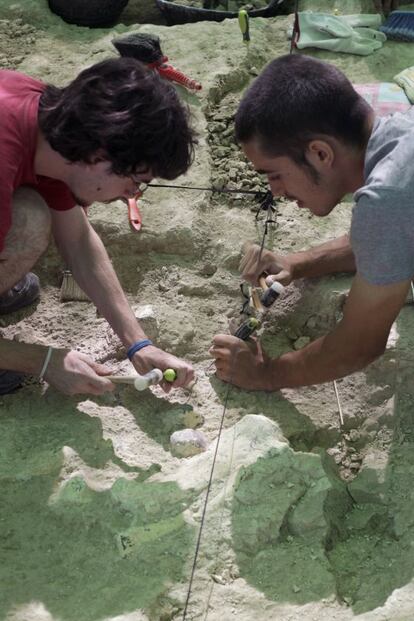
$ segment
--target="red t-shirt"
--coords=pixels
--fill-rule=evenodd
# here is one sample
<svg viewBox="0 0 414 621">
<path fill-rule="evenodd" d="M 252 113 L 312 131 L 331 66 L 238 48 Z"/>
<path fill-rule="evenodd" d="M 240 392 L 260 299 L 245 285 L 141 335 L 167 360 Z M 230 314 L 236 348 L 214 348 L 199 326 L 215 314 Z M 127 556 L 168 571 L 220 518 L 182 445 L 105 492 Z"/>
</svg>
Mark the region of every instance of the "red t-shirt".
<svg viewBox="0 0 414 621">
<path fill-rule="evenodd" d="M 33 187 L 45 200 L 50 208 L 57 210 L 67 210 L 75 207 L 75 202 L 69 189 L 62 181 L 42 176 L 36 176 L 34 169 L 34 161 L 38 128 L 38 107 L 40 96 L 45 87 L 43 83 L 33 78 L 14 71 L 0 70 L 0 253 L 3 249 L 5 238 L 12 222 L 12 212 L 11 205 L 13 192 L 20 186 L 25 185 Z"/>
</svg>

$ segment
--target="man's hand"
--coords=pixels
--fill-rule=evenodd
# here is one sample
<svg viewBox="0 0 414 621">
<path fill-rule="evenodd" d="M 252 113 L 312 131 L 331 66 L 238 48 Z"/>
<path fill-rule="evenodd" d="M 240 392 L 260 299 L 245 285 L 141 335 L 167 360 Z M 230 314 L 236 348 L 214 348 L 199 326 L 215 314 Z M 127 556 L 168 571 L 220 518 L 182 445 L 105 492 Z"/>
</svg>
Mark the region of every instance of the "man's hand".
<svg viewBox="0 0 414 621">
<path fill-rule="evenodd" d="M 374 0 L 374 2 L 375 10 L 380 13 L 382 12 L 386 15 L 390 12 L 398 9 L 399 5 L 399 0 Z"/>
<path fill-rule="evenodd" d="M 253 285 L 257 285 L 259 277 L 264 273 L 269 274 L 266 278 L 266 282 L 269 287 L 275 280 L 284 285 L 290 284 L 293 279 L 292 267 L 289 261 L 288 257 L 274 253 L 268 250 L 264 249 L 260 257 L 260 246 L 256 244 L 252 244 L 245 247 L 245 253 L 240 263 L 239 270 L 241 271 L 243 279 L 249 282 Z"/>
<path fill-rule="evenodd" d="M 217 376 L 222 380 L 230 383 L 247 390 L 270 390 L 270 360 L 262 350 L 259 342 L 255 339 L 251 339 L 244 341 L 236 337 L 227 335 L 219 334 L 214 337 L 212 346 L 208 352 L 215 358 L 216 372 Z"/>
<path fill-rule="evenodd" d="M 165 392 L 169 392 L 172 388 L 183 387 L 188 385 L 194 378 L 194 372 L 193 368 L 189 363 L 163 351 L 155 346 L 147 346 L 136 353 L 132 359 L 132 363 L 139 374 L 144 374 L 155 368 L 159 368 L 162 372 L 169 368 L 175 369 L 177 375 L 176 380 L 172 383 L 163 380 L 160 385 Z"/>
<path fill-rule="evenodd" d="M 87 355 L 74 351 L 54 349 L 45 376 L 46 381 L 56 389 L 65 394 L 70 395 L 81 393 L 99 395 L 114 390 L 115 386 L 104 376 L 111 374 L 111 370 L 107 367 L 94 361 Z"/>
</svg>

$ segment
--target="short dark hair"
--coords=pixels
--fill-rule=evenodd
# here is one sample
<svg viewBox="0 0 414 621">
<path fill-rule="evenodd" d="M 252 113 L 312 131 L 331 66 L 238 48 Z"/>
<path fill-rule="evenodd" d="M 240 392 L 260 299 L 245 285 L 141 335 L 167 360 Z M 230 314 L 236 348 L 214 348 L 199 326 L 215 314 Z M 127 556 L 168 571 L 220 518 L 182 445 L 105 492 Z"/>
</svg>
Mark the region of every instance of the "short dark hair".
<svg viewBox="0 0 414 621">
<path fill-rule="evenodd" d="M 236 139 L 242 143 L 255 139 L 263 152 L 270 156 L 288 156 L 301 165 L 308 165 L 305 156 L 308 143 L 318 137 L 330 135 L 349 145 L 361 148 L 366 144 L 367 138 L 365 126 L 367 116 L 371 108 L 355 90 L 350 82 L 342 72 L 332 65 L 305 55 L 294 54 L 283 56 L 271 62 L 249 88 L 244 95 L 237 111 L 235 122 Z"/>
<path fill-rule="evenodd" d="M 39 127 L 52 148 L 70 162 L 81 161 L 89 163 L 98 150 L 103 150 L 115 174 L 127 176 L 150 168 L 154 176 L 173 179 L 186 171 L 190 166 L 194 156 L 195 135 L 190 126 L 188 109 L 180 100 L 174 87 L 137 60 L 129 58 L 119 58 L 102 61 L 82 71 L 70 84 L 63 88 L 48 85 L 41 95 L 39 106 Z"/>
</svg>

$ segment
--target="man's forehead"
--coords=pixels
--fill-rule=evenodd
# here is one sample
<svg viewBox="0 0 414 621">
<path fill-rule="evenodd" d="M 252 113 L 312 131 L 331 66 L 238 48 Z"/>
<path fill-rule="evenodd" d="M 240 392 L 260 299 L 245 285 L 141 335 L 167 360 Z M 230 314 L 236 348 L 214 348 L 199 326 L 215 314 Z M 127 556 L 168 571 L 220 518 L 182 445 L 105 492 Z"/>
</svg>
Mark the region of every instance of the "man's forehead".
<svg viewBox="0 0 414 621">
<path fill-rule="evenodd" d="M 273 172 L 285 163 L 289 159 L 285 156 L 270 156 L 262 151 L 256 142 L 251 142 L 247 143 L 243 143 L 242 148 L 245 154 L 252 163 L 259 174 L 268 174 Z"/>
</svg>

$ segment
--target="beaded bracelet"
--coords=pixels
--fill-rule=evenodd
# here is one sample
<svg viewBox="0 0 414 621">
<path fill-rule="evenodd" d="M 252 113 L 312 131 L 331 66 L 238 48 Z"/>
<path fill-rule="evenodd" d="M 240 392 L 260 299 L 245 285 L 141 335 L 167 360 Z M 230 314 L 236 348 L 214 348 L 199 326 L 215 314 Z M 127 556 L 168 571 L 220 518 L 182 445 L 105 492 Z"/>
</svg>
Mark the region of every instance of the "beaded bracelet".
<svg viewBox="0 0 414 621">
<path fill-rule="evenodd" d="M 127 356 L 131 361 L 134 355 L 134 354 L 141 350 L 143 348 L 147 346 L 153 345 L 153 342 L 149 339 L 144 339 L 137 341 L 130 346 L 127 351 Z"/>
</svg>

